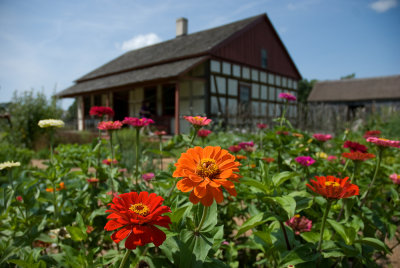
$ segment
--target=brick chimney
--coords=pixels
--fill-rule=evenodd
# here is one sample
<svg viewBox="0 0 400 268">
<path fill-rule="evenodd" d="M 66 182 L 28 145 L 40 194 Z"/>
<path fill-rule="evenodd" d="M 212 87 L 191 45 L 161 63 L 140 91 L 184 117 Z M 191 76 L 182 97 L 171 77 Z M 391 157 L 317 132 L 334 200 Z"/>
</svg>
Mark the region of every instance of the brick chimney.
<svg viewBox="0 0 400 268">
<path fill-rule="evenodd" d="M 176 20 L 176 37 L 184 36 L 187 35 L 188 31 L 188 20 L 186 18 L 182 17 Z"/>
</svg>

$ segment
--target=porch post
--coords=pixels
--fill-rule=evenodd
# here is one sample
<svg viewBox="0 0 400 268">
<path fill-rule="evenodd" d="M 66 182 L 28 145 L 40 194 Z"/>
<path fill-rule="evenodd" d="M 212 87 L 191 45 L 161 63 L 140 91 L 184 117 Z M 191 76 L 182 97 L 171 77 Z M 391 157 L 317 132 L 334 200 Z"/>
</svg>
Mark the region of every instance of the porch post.
<svg viewBox="0 0 400 268">
<path fill-rule="evenodd" d="M 180 112 L 179 108 L 180 104 L 180 90 L 179 83 L 178 81 L 175 85 L 175 135 L 179 134 L 180 132 L 180 120 L 179 116 Z"/>
</svg>

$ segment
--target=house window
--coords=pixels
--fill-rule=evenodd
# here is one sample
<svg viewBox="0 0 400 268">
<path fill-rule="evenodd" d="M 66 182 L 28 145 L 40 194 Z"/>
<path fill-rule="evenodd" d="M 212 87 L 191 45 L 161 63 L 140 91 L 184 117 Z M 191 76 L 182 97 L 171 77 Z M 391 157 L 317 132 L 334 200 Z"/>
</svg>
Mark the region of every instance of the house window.
<svg viewBox="0 0 400 268">
<path fill-rule="evenodd" d="M 211 72 L 213 72 L 220 73 L 221 71 L 221 66 L 220 62 L 213 60 L 211 60 L 211 68 L 210 66 Z"/>
<path fill-rule="evenodd" d="M 230 75 L 231 73 L 231 64 L 226 62 L 223 62 L 222 66 L 223 68 L 222 67 L 223 71 L 223 74 Z"/>
<path fill-rule="evenodd" d="M 162 101 L 163 111 L 163 115 L 173 116 L 175 113 L 175 85 L 173 84 L 169 84 L 171 85 L 164 85 L 162 89 Z"/>
<path fill-rule="evenodd" d="M 241 73 L 240 66 L 238 65 L 233 65 L 233 76 L 238 77 L 242 76 L 241 75 Z"/>
<path fill-rule="evenodd" d="M 243 78 L 246 79 L 250 79 L 250 69 L 246 67 L 243 67 L 242 70 L 243 74 Z"/>
<path fill-rule="evenodd" d="M 266 49 L 261 49 L 261 67 L 265 69 L 267 68 L 267 53 Z"/>
<path fill-rule="evenodd" d="M 248 85 L 243 84 L 239 84 L 239 97 L 240 113 L 243 114 L 248 113 L 250 106 L 249 108 L 250 100 L 250 95 L 251 87 Z"/>
</svg>

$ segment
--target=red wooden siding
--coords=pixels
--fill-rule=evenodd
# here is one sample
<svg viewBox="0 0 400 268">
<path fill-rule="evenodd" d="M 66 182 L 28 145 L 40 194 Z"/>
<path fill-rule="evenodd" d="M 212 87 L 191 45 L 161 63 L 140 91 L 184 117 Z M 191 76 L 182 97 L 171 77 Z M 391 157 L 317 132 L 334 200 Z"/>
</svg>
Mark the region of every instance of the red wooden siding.
<svg viewBox="0 0 400 268">
<path fill-rule="evenodd" d="M 239 34 L 235 37 L 216 49 L 213 53 L 215 56 L 261 68 L 261 49 L 266 49 L 268 57 L 268 65 L 266 70 L 296 79 L 300 79 L 299 73 L 290 58 L 283 45 L 279 39 L 271 24 L 268 23 L 264 20 L 261 21 L 248 30 Z"/>
</svg>

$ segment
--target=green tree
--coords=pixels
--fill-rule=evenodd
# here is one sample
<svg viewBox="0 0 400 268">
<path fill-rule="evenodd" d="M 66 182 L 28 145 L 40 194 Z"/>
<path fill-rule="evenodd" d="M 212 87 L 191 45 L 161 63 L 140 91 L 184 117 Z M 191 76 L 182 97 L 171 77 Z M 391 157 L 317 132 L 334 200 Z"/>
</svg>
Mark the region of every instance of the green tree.
<svg viewBox="0 0 400 268">
<path fill-rule="evenodd" d="M 311 80 L 303 79 L 298 82 L 298 101 L 302 103 L 307 103 L 307 99 L 314 85 L 317 81 L 316 79 Z"/>
<path fill-rule="evenodd" d="M 35 141 L 46 132 L 38 126 L 39 120 L 46 119 L 58 119 L 61 117 L 63 110 L 57 105 L 57 99 L 53 98 L 48 100 L 43 92 L 26 91 L 21 93 L 14 92 L 13 98 L 9 107 L 9 112 L 11 116 L 12 128 L 10 132 L 9 138 L 13 144 L 17 144 L 29 148 L 33 148 Z"/>
</svg>

